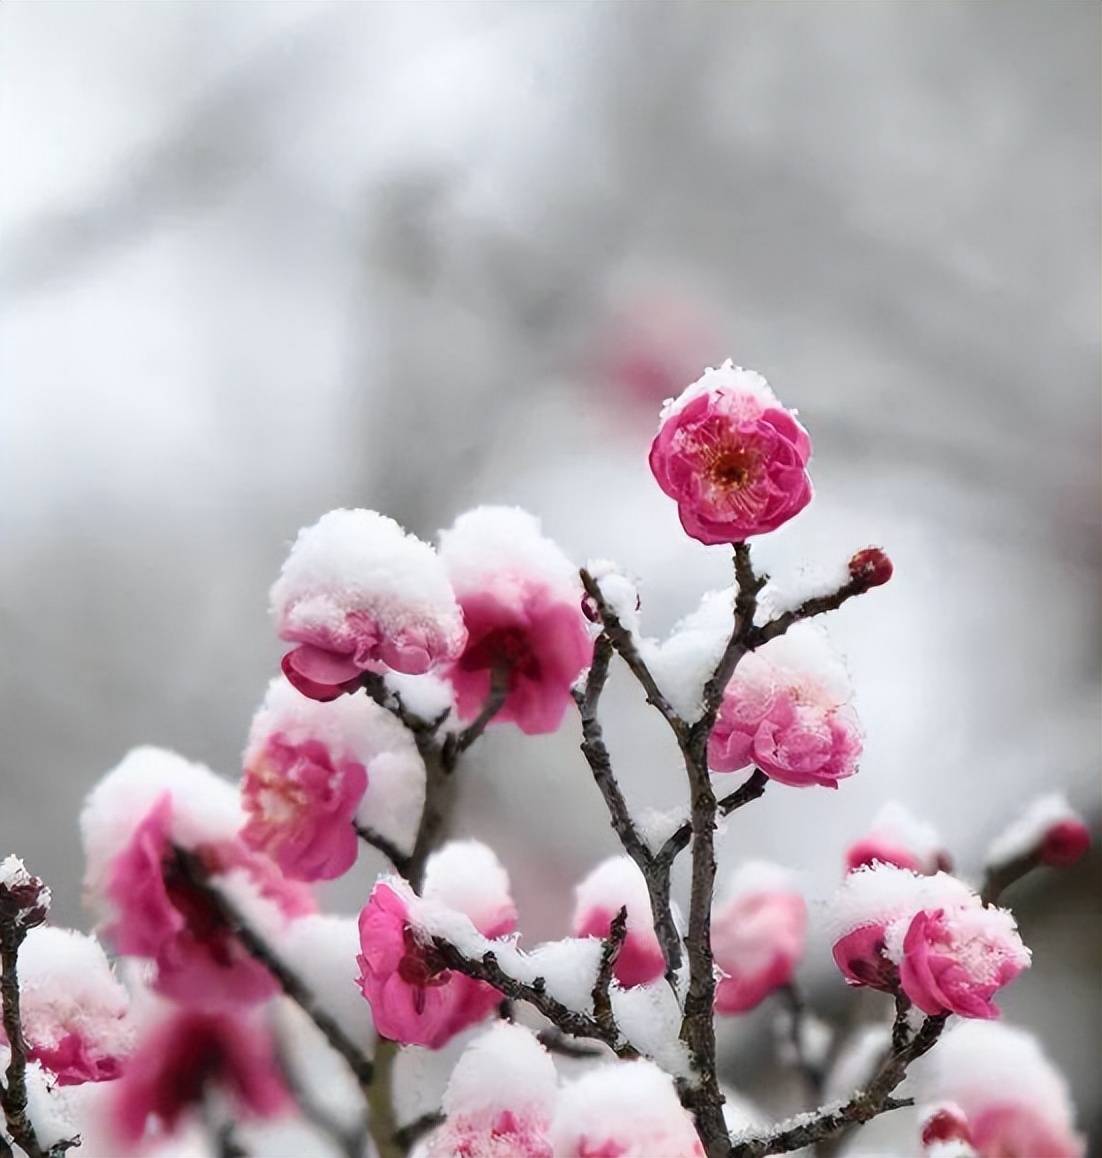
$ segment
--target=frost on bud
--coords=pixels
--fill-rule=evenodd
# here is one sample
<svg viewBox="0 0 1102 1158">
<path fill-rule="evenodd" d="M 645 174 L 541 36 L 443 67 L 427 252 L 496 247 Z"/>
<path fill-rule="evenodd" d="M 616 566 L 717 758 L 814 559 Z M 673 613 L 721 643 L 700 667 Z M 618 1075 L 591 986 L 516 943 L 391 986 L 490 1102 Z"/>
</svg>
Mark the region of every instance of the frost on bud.
<svg viewBox="0 0 1102 1158">
<path fill-rule="evenodd" d="M 1083 820 L 1071 807 L 1063 795 L 1054 793 L 1036 799 L 992 842 L 985 857 L 985 864 L 989 872 L 997 873 L 1010 866 L 1016 866 L 1023 872 L 1036 863 L 1057 867 L 1068 867 L 1080 859 L 1090 846 L 1090 832 Z"/>
<path fill-rule="evenodd" d="M 849 573 L 852 581 L 865 588 L 870 588 L 886 584 L 893 577 L 894 567 L 889 556 L 879 547 L 869 547 L 855 553 L 851 558 L 848 565 Z"/>
<path fill-rule="evenodd" d="M 0 928 L 13 931 L 18 935 L 43 923 L 48 915 L 51 899 L 51 892 L 41 879 L 30 873 L 18 857 L 11 855 L 0 862 Z"/>
<path fill-rule="evenodd" d="M 939 870 L 949 871 L 951 860 L 933 827 L 918 820 L 899 804 L 891 801 L 879 811 L 862 837 L 849 846 L 846 852 L 846 867 L 848 872 L 877 862 L 894 865 L 922 874 L 931 874 Z"/>
<path fill-rule="evenodd" d="M 317 700 L 332 700 L 357 687 L 363 672 L 388 669 L 407 674 L 422 674 L 460 654 L 466 635 L 451 586 L 432 547 L 406 532 L 393 520 L 373 511 L 340 509 L 328 512 L 317 523 L 300 531 L 271 593 L 272 611 L 280 638 L 297 646 L 283 657 L 283 673 L 301 693 Z"/>
<path fill-rule="evenodd" d="M 680 520 L 686 533 L 706 545 L 732 543 L 772 531 L 799 513 L 811 501 L 812 489 L 806 466 L 811 454 L 810 438 L 791 411 L 784 408 L 761 375 L 735 366 L 729 360 L 717 369 L 710 369 L 661 411 L 659 429 L 650 450 L 649 465 L 661 489 L 677 502 Z"/>
</svg>

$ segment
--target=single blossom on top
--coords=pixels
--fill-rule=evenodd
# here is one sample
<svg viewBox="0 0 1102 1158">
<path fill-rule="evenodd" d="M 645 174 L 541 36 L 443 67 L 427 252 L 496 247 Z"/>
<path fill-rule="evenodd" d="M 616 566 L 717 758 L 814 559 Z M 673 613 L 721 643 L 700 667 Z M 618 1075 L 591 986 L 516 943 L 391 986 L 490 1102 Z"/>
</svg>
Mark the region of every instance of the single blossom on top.
<svg viewBox="0 0 1102 1158">
<path fill-rule="evenodd" d="M 709 766 L 716 772 L 733 772 L 755 765 L 775 781 L 794 787 L 819 785 L 836 789 L 840 780 L 854 774 L 862 748 L 861 726 L 850 703 L 851 691 L 845 670 L 818 626 L 798 622 L 783 635 L 743 658 L 726 688 L 708 749 Z"/>
<path fill-rule="evenodd" d="M 283 657 L 283 672 L 300 692 L 316 700 L 330 700 L 357 688 L 363 673 L 388 670 L 417 675 L 458 656 L 466 639 L 461 616 L 440 561 L 431 547 L 403 530 L 395 521 L 374 511 L 340 509 L 328 512 L 317 523 L 301 530 L 271 592 L 271 605 L 280 638 L 297 646 Z"/>
<path fill-rule="evenodd" d="M 658 432 L 650 450 L 650 468 L 663 491 L 677 502 L 680 519 L 687 534 L 706 544 L 732 543 L 772 531 L 800 512 L 812 499 L 812 487 L 806 468 L 811 452 L 810 439 L 791 411 L 783 407 L 760 374 L 734 366 L 729 360 L 717 369 L 711 369 L 662 410 Z"/>
<path fill-rule="evenodd" d="M 235 1115 L 264 1120 L 278 1115 L 290 1106 L 290 1097 L 282 1079 L 269 1032 L 251 1016 L 184 1010 L 174 1012 L 148 1029 L 130 1063 L 112 1091 L 111 1124 L 119 1145 L 129 1151 L 138 1148 L 144 1140 L 174 1135 L 189 1116 L 201 1114 L 214 1092 L 229 1099 Z"/>
<path fill-rule="evenodd" d="M 890 802 L 879 811 L 863 836 L 849 846 L 845 854 L 847 872 L 878 862 L 891 864 L 923 874 L 931 874 L 939 870 L 951 871 L 951 860 L 933 827 L 918 820 L 899 804 Z"/>
<path fill-rule="evenodd" d="M 572 929 L 573 936 L 605 938 L 609 933 L 612 921 L 622 906 L 627 908 L 626 936 L 614 966 L 614 977 L 625 988 L 648 983 L 664 975 L 665 958 L 655 933 L 646 883 L 637 865 L 627 856 L 611 857 L 597 865 L 577 887 Z"/>
<path fill-rule="evenodd" d="M 720 1014 L 738 1014 L 752 1009 L 777 988 L 790 982 L 796 966 L 804 951 L 807 920 L 806 902 L 793 885 L 791 874 L 778 866 L 764 862 L 750 862 L 741 866 L 732 878 L 723 902 L 715 911 L 712 921 L 712 944 L 715 963 L 721 974 L 716 990 L 715 1007 Z"/>
<path fill-rule="evenodd" d="M 505 688 L 505 699 L 494 720 L 514 723 L 529 735 L 556 731 L 570 702 L 571 687 L 592 658 L 592 640 L 582 608 L 583 593 L 577 571 L 554 543 L 542 535 L 538 521 L 519 508 L 481 507 L 460 516 L 451 529 L 442 533 L 440 553 L 460 603 L 468 636 L 464 651 L 445 671 L 454 688 L 459 718 L 470 721 L 485 706 L 496 683 Z"/>
</svg>

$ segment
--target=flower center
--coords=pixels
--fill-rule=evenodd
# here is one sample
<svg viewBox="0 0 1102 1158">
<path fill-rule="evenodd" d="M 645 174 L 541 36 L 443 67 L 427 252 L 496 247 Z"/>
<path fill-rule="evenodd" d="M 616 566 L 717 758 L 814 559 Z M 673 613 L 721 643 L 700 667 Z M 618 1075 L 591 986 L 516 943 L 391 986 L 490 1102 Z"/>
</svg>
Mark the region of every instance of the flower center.
<svg viewBox="0 0 1102 1158">
<path fill-rule="evenodd" d="M 751 448 L 739 443 L 723 442 L 713 448 L 708 456 L 707 469 L 708 478 L 717 489 L 728 491 L 739 491 L 752 482 L 757 471 L 758 457 Z"/>
<path fill-rule="evenodd" d="M 399 961 L 397 971 L 400 978 L 405 983 L 418 988 L 432 987 L 446 984 L 450 976 L 446 966 L 439 954 L 434 948 L 418 942 L 411 927 L 406 926 L 403 931 L 404 954 Z"/>
</svg>

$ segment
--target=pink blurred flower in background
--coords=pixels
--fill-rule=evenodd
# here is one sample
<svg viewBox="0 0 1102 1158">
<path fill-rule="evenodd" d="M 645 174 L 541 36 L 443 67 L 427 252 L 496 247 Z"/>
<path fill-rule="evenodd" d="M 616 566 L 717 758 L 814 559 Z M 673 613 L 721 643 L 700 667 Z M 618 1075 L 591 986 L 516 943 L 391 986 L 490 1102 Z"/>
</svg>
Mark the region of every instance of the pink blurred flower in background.
<svg viewBox="0 0 1102 1158">
<path fill-rule="evenodd" d="M 845 855 L 846 870 L 851 871 L 877 862 L 893 865 L 919 873 L 930 874 L 939 870 L 950 871 L 952 861 L 933 827 L 918 820 L 899 804 L 890 801 L 877 813 L 864 834 L 847 848 Z"/>
<path fill-rule="evenodd" d="M 654 930 L 647 886 L 640 870 L 628 856 L 609 858 L 595 867 L 577 887 L 572 929 L 574 936 L 604 938 L 608 935 L 612 921 L 622 906 L 627 908 L 627 933 L 614 967 L 614 977 L 625 988 L 648 983 L 662 976 L 665 969 L 665 958 Z"/>
</svg>

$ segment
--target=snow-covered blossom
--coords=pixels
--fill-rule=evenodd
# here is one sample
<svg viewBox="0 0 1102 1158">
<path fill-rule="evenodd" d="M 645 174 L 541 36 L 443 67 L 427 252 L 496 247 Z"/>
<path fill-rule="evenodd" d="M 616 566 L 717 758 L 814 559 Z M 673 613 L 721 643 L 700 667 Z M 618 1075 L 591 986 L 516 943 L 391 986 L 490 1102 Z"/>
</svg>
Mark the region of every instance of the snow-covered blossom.
<svg viewBox="0 0 1102 1158">
<path fill-rule="evenodd" d="M 571 687 L 592 656 L 592 644 L 582 608 L 582 590 L 576 570 L 553 542 L 542 535 L 537 519 L 518 508 L 481 507 L 460 516 L 451 529 L 441 534 L 441 555 L 461 606 L 468 635 L 465 650 L 445 671 L 454 686 L 459 717 L 471 720 L 487 702 L 495 679 L 504 680 L 507 694 L 494 720 L 514 723 L 529 735 L 557 730 L 569 703 Z"/>
<path fill-rule="evenodd" d="M 936 1144 L 955 1137 L 970 1145 L 979 1158 L 1083 1158 L 1086 1142 L 1075 1132 L 1073 1111 L 1066 1083 L 1030 1033 L 995 1022 L 969 1021 L 952 1028 L 915 1070 L 923 1140 L 929 1154 L 935 1153 Z"/>
<path fill-rule="evenodd" d="M 952 1013 L 971 1018 L 995 1018 L 1000 1012 L 991 997 L 1030 965 L 1030 952 L 1021 942 L 1013 916 L 1006 910 L 974 904 L 917 911 L 905 927 L 903 921 L 894 922 L 886 931 L 886 955 L 898 965 L 902 990 L 918 1008 L 930 1015 Z"/>
<path fill-rule="evenodd" d="M 28 872 L 22 859 L 10 854 L 0 862 L 0 918 L 19 929 L 28 929 L 41 925 L 48 915 L 51 901 L 51 892 L 41 879 Z"/>
<path fill-rule="evenodd" d="M 1078 861 L 1090 846 L 1090 830 L 1061 793 L 1053 793 L 1035 799 L 1019 815 L 991 844 L 985 857 L 985 864 L 992 870 L 1008 864 L 1032 859 L 1053 867 L 1067 867 Z"/>
<path fill-rule="evenodd" d="M 726 688 L 708 750 L 710 768 L 718 772 L 734 772 L 755 764 L 772 779 L 794 787 L 817 785 L 832 787 L 855 772 L 862 747 L 860 725 L 850 704 L 851 692 L 845 669 L 830 647 L 824 633 L 814 625 L 799 622 L 786 633 L 743 658 Z"/>
<path fill-rule="evenodd" d="M 680 1103 L 670 1077 L 651 1062 L 638 1060 L 598 1066 L 564 1087 L 561 1092 L 551 1130 L 552 1149 L 556 1158 L 673 1158 L 703 1158 L 704 1151 L 691 1119 Z"/>
<path fill-rule="evenodd" d="M 807 920 L 806 902 L 793 885 L 791 874 L 778 866 L 764 862 L 748 862 L 740 867 L 732 877 L 722 903 L 712 916 L 712 946 L 716 965 L 722 972 L 716 989 L 715 1009 L 722 1014 L 743 1013 L 753 1008 L 778 987 L 788 983 L 804 950 Z"/>
<path fill-rule="evenodd" d="M 918 820 L 898 803 L 889 802 L 877 813 L 865 833 L 846 850 L 845 858 L 848 871 L 877 862 L 891 864 L 923 874 L 930 874 L 939 870 L 949 871 L 950 859 L 933 827 Z"/>
<path fill-rule="evenodd" d="M 445 572 L 432 547 L 404 531 L 394 520 L 367 509 L 336 509 L 300 531 L 271 593 L 271 606 L 280 638 L 296 645 L 283 659 L 283 673 L 304 694 L 318 700 L 330 700 L 356 687 L 362 672 L 388 669 L 416 675 L 458 656 L 466 639 L 462 619 Z"/>
<path fill-rule="evenodd" d="M 548 1133 L 557 1094 L 556 1070 L 550 1056 L 529 1030 L 506 1022 L 498 1022 L 466 1049 L 452 1073 L 442 1102 L 447 1121 L 430 1139 L 427 1158 L 553 1158 Z"/>
<path fill-rule="evenodd" d="M 175 849 L 191 852 L 261 930 L 279 931 L 288 920 L 314 909 L 313 899 L 305 888 L 285 879 L 271 861 L 252 852 L 237 836 L 244 819 L 234 788 L 204 767 L 162 749 L 136 748 L 91 791 L 80 820 L 86 855 L 86 892 L 106 918 L 104 934 L 119 953 L 150 959 L 156 964 L 155 990 L 165 995 L 190 1004 L 217 1005 L 264 1000 L 275 992 L 274 978 L 240 944 L 206 898 L 181 869 Z"/>
<path fill-rule="evenodd" d="M 117 980 L 100 944 L 94 938 L 72 930 L 43 925 L 30 931 L 21 946 L 18 963 L 23 1031 L 29 1057 L 50 1071 L 57 1084 L 66 1086 L 117 1078 L 133 1041 L 127 990 Z"/>
<path fill-rule="evenodd" d="M 148 1136 L 172 1135 L 191 1111 L 201 1110 L 206 1099 L 215 1092 L 229 1099 L 236 1115 L 251 1118 L 271 1118 L 289 1106 L 289 1096 L 279 1071 L 269 1031 L 251 1016 L 180 1009 L 149 1027 L 112 1094 L 112 1122 L 119 1144 L 134 1149 Z"/>
<path fill-rule="evenodd" d="M 614 977 L 625 987 L 645 984 L 661 976 L 665 968 L 665 959 L 654 929 L 646 881 L 636 864 L 627 856 L 611 857 L 597 865 L 577 887 L 572 929 L 574 936 L 603 938 L 608 935 L 612 921 L 622 906 L 627 908 L 626 936 L 614 967 Z"/>
<path fill-rule="evenodd" d="M 719 369 L 711 369 L 662 410 L 659 429 L 650 450 L 650 468 L 663 491 L 677 502 L 680 520 L 687 534 L 706 544 L 732 543 L 772 531 L 800 512 L 811 501 L 812 489 L 806 466 L 811 453 L 810 439 L 791 411 L 784 408 L 760 374 L 734 366 L 729 359 Z"/>
<path fill-rule="evenodd" d="M 361 952 L 358 957 L 360 988 L 371 1007 L 376 1029 L 384 1037 L 437 1050 L 458 1033 L 488 1016 L 501 1001 L 501 994 L 491 986 L 449 970 L 426 937 L 413 926 L 410 909 L 418 900 L 405 882 L 391 876 L 377 882 L 359 918 Z M 493 938 L 505 936 L 515 928 L 516 912 L 508 892 L 508 879 L 490 850 L 469 841 L 457 846 L 447 846 L 431 858 L 426 866 L 424 896 L 467 917 L 482 935 Z"/>
</svg>

